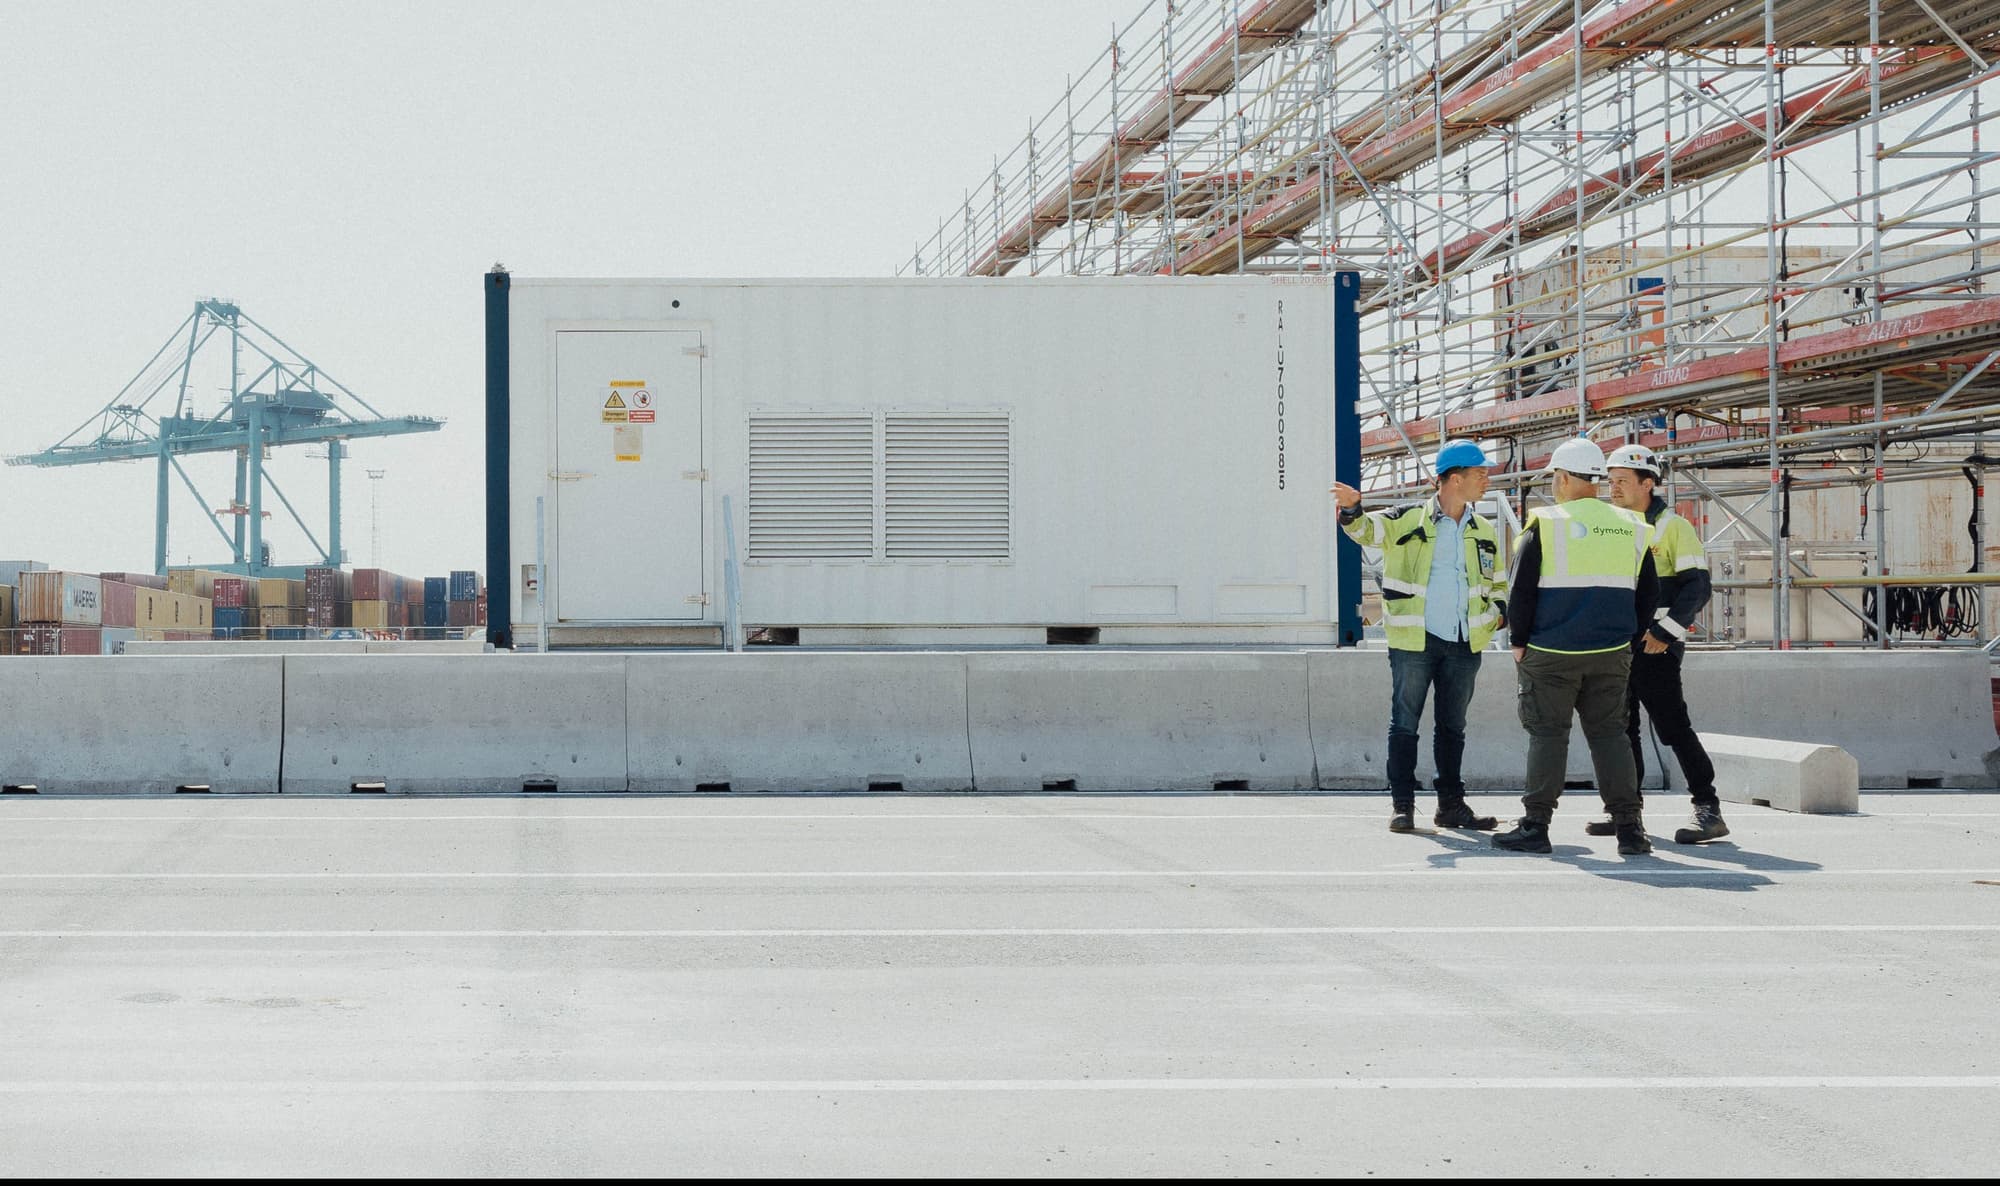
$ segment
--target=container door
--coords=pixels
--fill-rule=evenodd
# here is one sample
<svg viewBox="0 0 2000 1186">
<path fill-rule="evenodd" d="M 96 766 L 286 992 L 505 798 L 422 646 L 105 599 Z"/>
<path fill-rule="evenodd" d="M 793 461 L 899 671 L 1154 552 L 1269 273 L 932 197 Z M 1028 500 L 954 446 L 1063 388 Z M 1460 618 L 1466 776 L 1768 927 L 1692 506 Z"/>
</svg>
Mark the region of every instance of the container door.
<svg viewBox="0 0 2000 1186">
<path fill-rule="evenodd" d="M 560 621 L 692 621 L 704 618 L 701 334 L 696 331 L 566 331 L 557 333 L 554 516 L 556 520 L 553 615 Z"/>
</svg>

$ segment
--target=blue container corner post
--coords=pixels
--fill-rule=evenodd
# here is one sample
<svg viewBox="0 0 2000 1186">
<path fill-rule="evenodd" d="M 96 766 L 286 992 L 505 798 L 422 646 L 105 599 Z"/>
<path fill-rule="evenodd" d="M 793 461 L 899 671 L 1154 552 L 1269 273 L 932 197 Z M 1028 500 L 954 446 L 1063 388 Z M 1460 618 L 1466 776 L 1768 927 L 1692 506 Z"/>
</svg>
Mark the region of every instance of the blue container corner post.
<svg viewBox="0 0 2000 1186">
<path fill-rule="evenodd" d="M 509 483 L 510 475 L 509 305 L 510 278 L 504 267 L 497 265 L 484 276 L 486 368 L 486 413 L 487 570 L 493 582 L 493 604 L 489 606 L 488 640 L 495 649 L 514 649 L 511 627 L 513 609 L 511 596 L 510 515 Z"/>
<path fill-rule="evenodd" d="M 1360 273 L 1343 271 L 1335 273 L 1333 342 L 1334 348 L 1333 468 L 1335 480 L 1358 488 L 1361 480 L 1359 415 L 1360 359 L 1358 304 Z M 1336 555 L 1337 636 L 1339 647 L 1359 647 L 1363 633 L 1360 611 L 1361 591 L 1361 548 L 1334 524 Z"/>
</svg>

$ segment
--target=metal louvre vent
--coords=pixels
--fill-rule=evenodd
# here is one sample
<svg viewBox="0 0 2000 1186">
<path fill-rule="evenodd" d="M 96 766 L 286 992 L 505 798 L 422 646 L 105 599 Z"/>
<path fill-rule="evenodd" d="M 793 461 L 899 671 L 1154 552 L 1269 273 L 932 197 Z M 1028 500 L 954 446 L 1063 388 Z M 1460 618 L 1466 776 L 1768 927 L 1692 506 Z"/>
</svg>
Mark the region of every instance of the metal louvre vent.
<svg viewBox="0 0 2000 1186">
<path fill-rule="evenodd" d="M 874 416 L 862 415 L 751 415 L 749 422 L 748 558 L 756 559 L 871 558 L 874 554 Z"/>
<path fill-rule="evenodd" d="M 885 554 L 889 559 L 916 558 L 1006 559 L 1010 553 L 1010 436 L 1006 415 L 890 414 L 884 415 Z"/>
</svg>

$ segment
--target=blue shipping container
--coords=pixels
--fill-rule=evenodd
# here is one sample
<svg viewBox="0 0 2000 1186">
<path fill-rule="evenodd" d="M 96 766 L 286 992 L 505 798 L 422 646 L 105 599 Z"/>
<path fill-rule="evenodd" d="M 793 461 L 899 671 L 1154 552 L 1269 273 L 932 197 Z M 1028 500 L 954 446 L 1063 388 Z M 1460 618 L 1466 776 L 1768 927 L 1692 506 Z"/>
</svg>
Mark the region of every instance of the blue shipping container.
<svg viewBox="0 0 2000 1186">
<path fill-rule="evenodd" d="M 218 637 L 235 637 L 234 633 L 227 635 L 221 633 L 226 630 L 233 632 L 240 631 L 249 624 L 244 607 L 215 607 L 212 622 Z"/>
<path fill-rule="evenodd" d="M 450 577 L 450 600 L 462 602 L 477 601 L 479 596 L 479 574 L 475 571 L 454 570 Z"/>
<path fill-rule="evenodd" d="M 276 640 L 303 640 L 309 637 L 309 627 L 297 626 L 279 626 L 269 628 L 267 632 L 269 638 Z"/>
<path fill-rule="evenodd" d="M 423 625 L 427 627 L 439 627 L 448 625 L 448 604 L 428 602 L 424 605 Z"/>
<path fill-rule="evenodd" d="M 425 594 L 424 599 L 426 605 L 445 605 L 449 600 L 449 578 L 443 577 L 424 577 Z"/>
</svg>

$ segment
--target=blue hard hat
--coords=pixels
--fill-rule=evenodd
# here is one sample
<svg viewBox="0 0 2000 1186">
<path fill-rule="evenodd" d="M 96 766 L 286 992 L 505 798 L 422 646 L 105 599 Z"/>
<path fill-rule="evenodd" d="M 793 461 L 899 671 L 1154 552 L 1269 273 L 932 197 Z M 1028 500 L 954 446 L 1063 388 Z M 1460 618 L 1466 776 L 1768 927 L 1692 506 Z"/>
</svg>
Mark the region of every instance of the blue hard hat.
<svg viewBox="0 0 2000 1186">
<path fill-rule="evenodd" d="M 1468 467 L 1486 467 L 1490 465 L 1489 460 L 1478 444 L 1470 440 L 1460 439 L 1445 442 L 1435 455 L 1433 461 L 1433 473 L 1441 477 L 1453 469 Z"/>
</svg>

